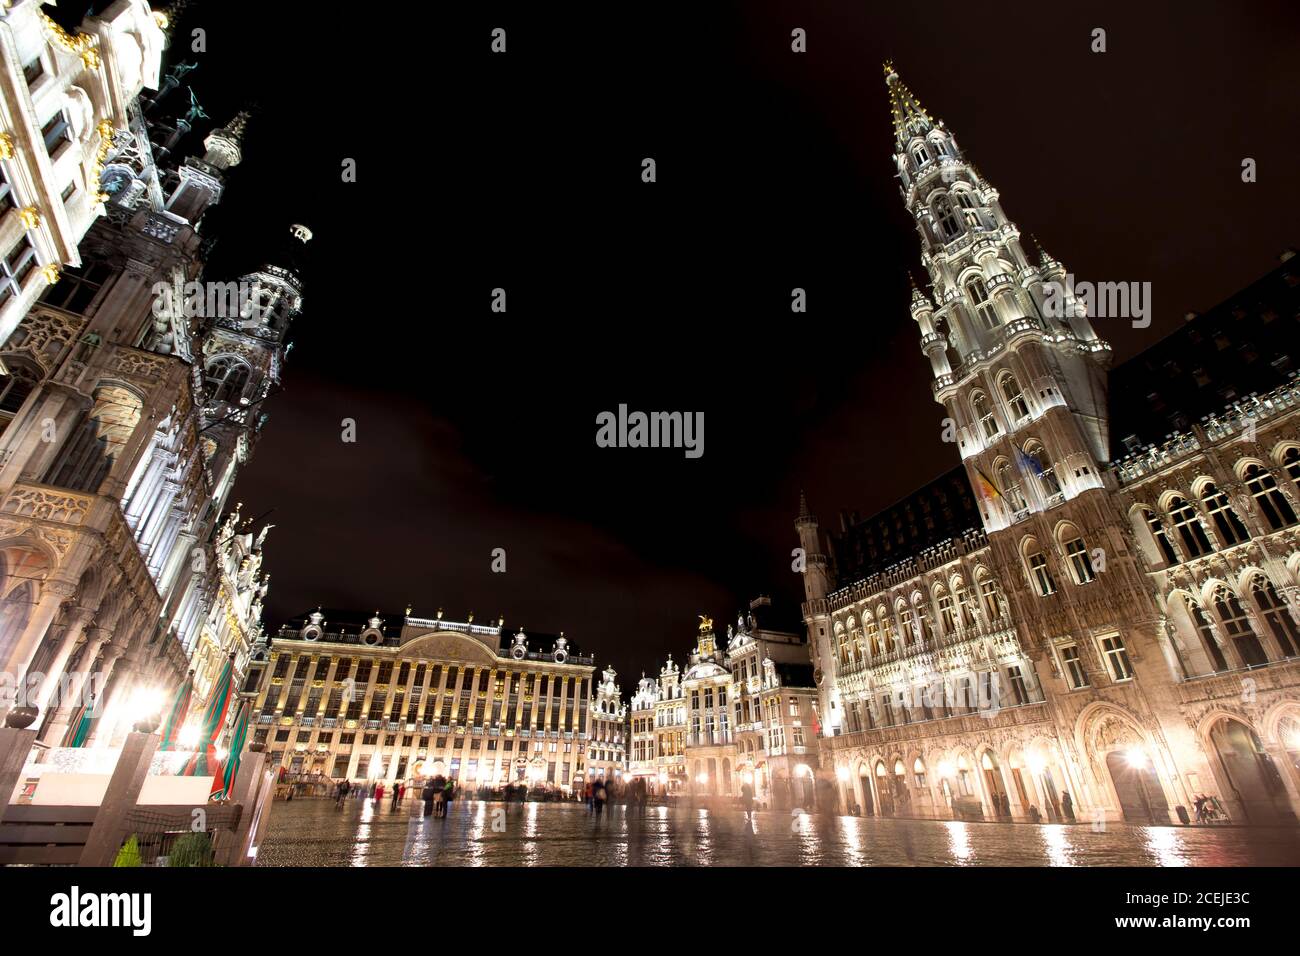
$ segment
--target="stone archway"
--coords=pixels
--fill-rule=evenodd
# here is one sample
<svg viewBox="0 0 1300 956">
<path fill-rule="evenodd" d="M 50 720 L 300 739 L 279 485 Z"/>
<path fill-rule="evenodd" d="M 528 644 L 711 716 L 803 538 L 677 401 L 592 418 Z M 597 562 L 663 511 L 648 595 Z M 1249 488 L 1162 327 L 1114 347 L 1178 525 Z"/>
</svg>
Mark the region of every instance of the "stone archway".
<svg viewBox="0 0 1300 956">
<path fill-rule="evenodd" d="M 1164 787 L 1153 761 L 1152 750 L 1141 731 L 1127 716 L 1108 708 L 1095 715 L 1088 725 L 1085 740 L 1085 750 L 1104 766 L 1104 778 L 1109 782 L 1115 796 L 1115 804 L 1124 820 L 1140 825 L 1169 823 L 1169 806 Z M 1103 780 L 1100 771 L 1097 779 Z"/>
<path fill-rule="evenodd" d="M 1210 726 L 1205 737 L 1206 751 L 1213 756 L 1212 767 L 1222 792 L 1232 804 L 1241 821 L 1256 824 L 1290 823 L 1296 821 L 1279 769 L 1252 727 L 1236 717 L 1221 715 Z"/>
</svg>

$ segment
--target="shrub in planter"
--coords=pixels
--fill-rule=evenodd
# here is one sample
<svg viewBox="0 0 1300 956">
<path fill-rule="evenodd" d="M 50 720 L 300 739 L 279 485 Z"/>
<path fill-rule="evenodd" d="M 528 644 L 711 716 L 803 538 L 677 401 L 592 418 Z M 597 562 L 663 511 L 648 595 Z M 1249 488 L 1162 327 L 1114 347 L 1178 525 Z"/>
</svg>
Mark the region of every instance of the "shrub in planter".
<svg viewBox="0 0 1300 956">
<path fill-rule="evenodd" d="M 172 846 L 168 855 L 168 867 L 205 867 L 212 866 L 213 849 L 209 835 L 204 832 L 189 832 L 178 838 Z"/>
<path fill-rule="evenodd" d="M 133 833 L 119 850 L 112 865 L 116 867 L 139 867 L 143 866 L 137 836 Z"/>
</svg>

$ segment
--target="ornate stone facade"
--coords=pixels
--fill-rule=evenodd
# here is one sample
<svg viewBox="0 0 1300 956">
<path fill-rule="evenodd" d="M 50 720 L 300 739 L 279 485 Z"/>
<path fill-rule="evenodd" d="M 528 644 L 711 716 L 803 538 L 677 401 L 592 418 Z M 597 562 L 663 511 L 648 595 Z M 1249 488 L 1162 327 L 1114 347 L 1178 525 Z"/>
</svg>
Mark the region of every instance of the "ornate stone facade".
<svg viewBox="0 0 1300 956">
<path fill-rule="evenodd" d="M 135 79 L 111 98 L 117 131 L 95 160 L 96 217 L 58 283 L 43 285 L 38 298 L 0 347 L 6 371 L 0 382 L 0 669 L 32 688 L 23 703 L 37 708 L 41 741 L 59 746 L 88 706 L 94 718 L 91 742 L 110 742 L 131 728 L 137 702 L 164 699 L 194 669 L 197 714 L 225 662 L 233 654 L 237 681 L 243 681 L 250 649 L 260 632 L 261 603 L 268 582 L 260 567 L 266 528 L 257 533 L 229 500 L 233 483 L 263 429 L 262 401 L 279 382 L 290 324 L 302 308 L 301 255 L 310 233 L 299 225 L 287 235 L 275 260 L 231 283 L 204 282 L 204 244 L 197 225 L 223 192 L 227 175 L 240 162 L 245 114 L 205 135 L 203 157 L 171 155 L 197 114 L 173 115 L 184 64 L 159 81 L 160 27 L 142 0 L 121 0 L 85 26 L 91 50 L 129 41 L 141 43 L 154 60 L 107 72 Z M 63 64 L 67 52 L 50 33 L 42 58 Z M 240 289 L 258 309 L 230 309 L 240 301 L 212 293 Z M 142 102 L 135 95 L 142 82 L 158 92 Z M 93 700 L 82 692 L 93 675 L 99 683 Z M 8 174 L 19 160 L 9 155 L 2 161 Z"/>
<path fill-rule="evenodd" d="M 442 773 L 463 788 L 496 787 L 511 782 L 566 793 L 580 789 L 589 771 L 588 746 L 595 746 L 594 662 L 564 638 L 505 632 L 501 621 L 487 625 L 433 618 L 374 614 L 368 617 L 318 610 L 290 622 L 254 649 L 248 686 L 256 692 L 256 741 L 270 752 L 272 768 L 281 767 L 295 778 L 416 783 L 421 776 Z"/>
<path fill-rule="evenodd" d="M 1106 402 L 1109 348 L 1097 335 L 1065 268 L 1040 249 L 1037 264 L 1027 256 L 994 188 L 977 172 L 942 122 L 933 120 L 887 64 L 901 194 L 919 232 L 931 293 L 913 287 L 911 310 L 962 467 L 872 520 L 847 522 L 827 547 L 805 503 L 795 524 L 806 557 L 804 610 L 826 725 L 822 759 L 835 765 L 842 805 L 873 814 L 1168 820 L 1203 794 L 1216 798 L 1238 822 L 1293 821 L 1300 804 L 1300 664 L 1295 595 L 1300 552 L 1296 502 L 1300 468 L 1294 371 L 1265 395 L 1246 398 L 1150 447 L 1122 427 L 1127 410 Z M 1164 411 L 1140 356 L 1116 374 Z M 1299 279 L 1293 260 L 1270 278 L 1294 317 Z M 1114 428 L 1130 449 L 1124 458 L 1111 456 Z M 1263 366 L 1289 369 L 1290 356 L 1281 351 Z M 1242 308 L 1266 309 L 1252 292 Z"/>
</svg>

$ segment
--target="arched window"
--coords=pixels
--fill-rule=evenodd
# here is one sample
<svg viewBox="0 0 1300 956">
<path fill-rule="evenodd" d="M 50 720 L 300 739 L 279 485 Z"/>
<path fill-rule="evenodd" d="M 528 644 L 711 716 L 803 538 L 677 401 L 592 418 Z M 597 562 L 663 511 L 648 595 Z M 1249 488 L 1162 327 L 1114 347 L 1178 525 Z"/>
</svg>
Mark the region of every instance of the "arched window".
<svg viewBox="0 0 1300 956">
<path fill-rule="evenodd" d="M 956 192 L 957 200 L 968 227 L 976 227 L 980 225 L 979 210 L 979 205 L 973 193 L 964 189 Z"/>
<path fill-rule="evenodd" d="M 18 412 L 28 396 L 41 380 L 41 376 L 25 364 L 8 357 L 6 363 L 9 374 L 0 377 L 0 426 L 7 423 Z"/>
<path fill-rule="evenodd" d="M 1150 509 L 1142 509 L 1142 516 L 1158 549 L 1166 562 L 1171 565 L 1178 563 L 1176 554 L 1166 531 L 1158 515 Z"/>
<path fill-rule="evenodd" d="M 912 150 L 912 156 L 918 170 L 928 163 L 931 158 L 928 150 L 924 144 L 919 144 Z"/>
<path fill-rule="evenodd" d="M 1055 476 L 1053 464 L 1040 442 L 1034 441 L 1027 445 L 1025 453 L 1025 463 L 1038 478 L 1043 496 L 1046 501 L 1050 501 L 1062 492 L 1059 483 Z"/>
<path fill-rule="evenodd" d="M 835 629 L 838 640 L 839 650 L 839 658 L 841 666 L 846 666 L 849 662 L 849 642 L 848 635 L 841 626 L 837 625 Z"/>
<path fill-rule="evenodd" d="M 996 309 L 989 297 L 984 281 L 981 277 L 975 276 L 966 281 L 964 288 L 973 310 L 976 314 L 984 328 L 988 330 L 994 329 L 999 325 Z"/>
<path fill-rule="evenodd" d="M 920 638 L 919 628 L 916 622 L 912 608 L 908 605 L 900 602 L 897 609 L 901 628 L 902 640 L 905 645 L 918 642 Z"/>
<path fill-rule="evenodd" d="M 944 635 L 952 635 L 958 627 L 957 613 L 953 596 L 946 591 L 940 590 L 937 600 L 940 620 Z"/>
<path fill-rule="evenodd" d="M 889 618 L 887 609 L 882 605 L 878 607 L 877 618 L 882 634 L 883 647 L 886 654 L 893 652 L 895 645 L 895 637 L 892 623 Z"/>
<path fill-rule="evenodd" d="M 1248 616 L 1235 593 L 1220 585 L 1214 596 L 1215 609 L 1222 623 L 1225 633 L 1236 648 L 1245 666 L 1255 666 L 1266 664 L 1268 660 L 1258 639 L 1251 628 Z"/>
<path fill-rule="evenodd" d="M 1253 497 L 1271 529 L 1276 530 L 1296 523 L 1296 515 L 1290 504 L 1278 488 L 1272 475 L 1257 465 L 1252 464 L 1246 468 L 1243 474 L 1248 491 Z"/>
<path fill-rule="evenodd" d="M 962 580 L 958 579 L 953 582 L 953 591 L 961 612 L 962 625 L 968 627 L 975 625 L 975 599 L 971 591 L 963 586 Z"/>
<path fill-rule="evenodd" d="M 1295 620 L 1285 603 L 1277 593 L 1270 581 L 1261 575 L 1257 575 L 1252 582 L 1252 594 L 1266 625 L 1276 640 L 1284 656 L 1289 657 L 1300 656 L 1300 633 Z"/>
<path fill-rule="evenodd" d="M 1184 550 L 1190 559 L 1209 553 L 1212 547 L 1196 511 L 1185 498 L 1178 496 L 1169 502 L 1169 515 L 1178 533 Z"/>
<path fill-rule="evenodd" d="M 933 207 L 934 216 L 937 226 L 940 238 L 946 242 L 955 238 L 961 234 L 962 229 L 954 208 L 946 196 L 940 196 L 935 201 Z"/>
<path fill-rule="evenodd" d="M 1282 455 L 1281 464 L 1291 481 L 1300 486 L 1300 450 L 1295 447 L 1291 447 Z"/>
<path fill-rule="evenodd" d="M 923 602 L 923 598 L 918 595 L 914 600 L 914 611 L 916 623 L 916 631 L 920 640 L 924 643 L 930 643 L 933 638 L 933 627 L 927 610 Z"/>
<path fill-rule="evenodd" d="M 1013 420 L 1017 421 L 1029 417 L 1029 410 L 1018 381 L 1014 375 L 1008 373 L 1003 375 L 999 381 L 1003 396 L 1012 414 Z"/>
<path fill-rule="evenodd" d="M 981 392 L 976 392 L 972 398 L 972 408 L 976 419 L 979 423 L 985 438 L 994 438 L 998 433 L 998 427 L 986 396 Z"/>
<path fill-rule="evenodd" d="M 866 632 L 870 653 L 873 658 L 878 656 L 881 652 L 879 632 L 879 628 L 874 618 L 866 617 L 864 620 L 864 628 Z"/>
<path fill-rule="evenodd" d="M 1002 615 L 1002 607 L 996 582 L 991 575 L 985 574 L 978 579 L 978 584 L 981 605 L 987 621 L 993 621 L 1000 619 Z"/>
<path fill-rule="evenodd" d="M 1026 539 L 1024 546 L 1025 559 L 1030 579 L 1039 595 L 1048 596 L 1056 591 L 1055 581 L 1049 569 L 1046 557 L 1035 539 L 1031 537 Z"/>
<path fill-rule="evenodd" d="M 1248 540 L 1249 536 L 1246 528 L 1233 509 L 1226 494 L 1219 490 L 1215 484 L 1211 482 L 1206 484 L 1202 492 L 1202 501 L 1206 511 L 1210 515 L 1223 546 L 1230 546 Z"/>
<path fill-rule="evenodd" d="M 249 366 L 231 356 L 223 356 L 212 361 L 206 366 L 205 381 L 212 401 L 234 403 L 241 398 L 249 377 Z"/>
<path fill-rule="evenodd" d="M 1221 648 L 1216 639 L 1209 618 L 1197 602 L 1189 599 L 1187 603 L 1188 611 L 1204 648 L 1209 656 L 1215 671 L 1220 673 L 1229 670 L 1229 666 Z"/>
<path fill-rule="evenodd" d="M 1063 535 L 1063 547 L 1075 584 L 1082 585 L 1092 582 L 1095 578 L 1095 574 L 1085 542 L 1074 529 L 1070 528 Z"/>
</svg>

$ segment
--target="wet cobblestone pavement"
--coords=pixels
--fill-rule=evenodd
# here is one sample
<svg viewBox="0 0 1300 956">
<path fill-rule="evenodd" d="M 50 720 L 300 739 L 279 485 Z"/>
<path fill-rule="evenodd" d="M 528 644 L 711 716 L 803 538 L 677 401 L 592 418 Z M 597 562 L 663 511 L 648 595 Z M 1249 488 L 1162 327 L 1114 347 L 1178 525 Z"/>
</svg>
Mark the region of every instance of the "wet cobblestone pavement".
<svg viewBox="0 0 1300 956">
<path fill-rule="evenodd" d="M 878 819 L 815 815 L 798 818 L 779 812 L 757 812 L 751 833 L 740 810 L 650 806 L 642 814 L 614 806 L 598 820 L 579 803 L 493 803 L 471 800 L 454 802 L 446 819 L 423 818 L 415 801 L 394 811 L 351 799 L 340 810 L 330 800 L 304 799 L 276 802 L 257 859 L 261 866 L 647 866 L 670 865 L 747 866 L 816 865 L 843 866 L 1300 866 L 1300 829 L 1235 827 L 1134 827 L 1112 824 L 1099 833 L 1087 825 L 1038 825 Z"/>
</svg>

